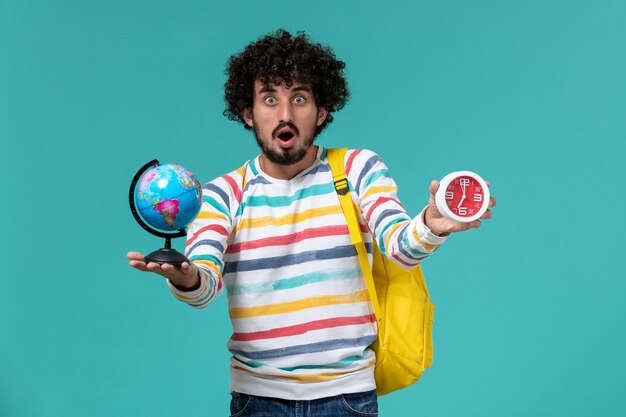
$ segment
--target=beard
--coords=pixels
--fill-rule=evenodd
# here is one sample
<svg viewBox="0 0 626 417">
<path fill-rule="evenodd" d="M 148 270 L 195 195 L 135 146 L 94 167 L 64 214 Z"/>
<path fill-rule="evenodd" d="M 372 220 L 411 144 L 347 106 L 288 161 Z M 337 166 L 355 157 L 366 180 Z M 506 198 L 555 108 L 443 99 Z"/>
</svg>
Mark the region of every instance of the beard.
<svg viewBox="0 0 626 417">
<path fill-rule="evenodd" d="M 269 144 L 262 140 L 255 124 L 254 125 L 254 134 L 258 145 L 269 161 L 281 165 L 292 165 L 298 163 L 305 157 L 308 150 L 313 144 L 317 135 L 317 129 L 314 129 L 310 136 L 306 137 L 303 137 L 303 143 L 301 147 L 296 148 L 275 150 L 270 147 L 271 141 Z M 299 134 L 299 131 L 296 126 L 291 123 L 280 123 L 273 131 L 270 140 L 280 140 L 276 138 L 276 132 L 283 127 L 288 126 L 295 132 Z"/>
</svg>

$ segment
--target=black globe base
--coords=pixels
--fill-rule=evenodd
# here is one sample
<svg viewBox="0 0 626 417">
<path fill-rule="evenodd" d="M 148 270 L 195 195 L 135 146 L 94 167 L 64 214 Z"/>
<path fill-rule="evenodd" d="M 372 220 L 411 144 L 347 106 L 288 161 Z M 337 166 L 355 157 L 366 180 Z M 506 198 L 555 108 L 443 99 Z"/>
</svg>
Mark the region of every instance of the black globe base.
<svg viewBox="0 0 626 417">
<path fill-rule="evenodd" d="M 171 239 L 167 236 L 164 248 L 155 251 L 149 254 L 144 258 L 146 263 L 155 262 L 161 264 L 168 264 L 172 265 L 176 267 L 181 267 L 182 263 L 186 262 L 190 263 L 189 259 L 179 252 L 171 248 Z"/>
<path fill-rule="evenodd" d="M 184 261 L 190 263 L 189 259 L 179 252 L 174 249 L 162 248 L 151 253 L 145 256 L 145 263 L 154 262 L 161 264 L 169 264 L 177 267 L 181 266 Z"/>
</svg>

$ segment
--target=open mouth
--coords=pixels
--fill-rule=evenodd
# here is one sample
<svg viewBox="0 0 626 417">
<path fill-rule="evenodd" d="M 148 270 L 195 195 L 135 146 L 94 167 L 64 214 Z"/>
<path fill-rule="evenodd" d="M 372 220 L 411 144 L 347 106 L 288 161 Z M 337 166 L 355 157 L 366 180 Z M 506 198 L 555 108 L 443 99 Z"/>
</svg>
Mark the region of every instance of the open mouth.
<svg viewBox="0 0 626 417">
<path fill-rule="evenodd" d="M 295 135 L 292 131 L 288 130 L 285 130 L 277 135 L 277 138 L 282 141 L 286 142 L 292 139 Z"/>
<path fill-rule="evenodd" d="M 279 127 L 275 133 L 275 137 L 279 146 L 284 149 L 288 149 L 292 147 L 295 141 L 298 132 L 296 127 L 292 125 L 287 124 Z"/>
</svg>

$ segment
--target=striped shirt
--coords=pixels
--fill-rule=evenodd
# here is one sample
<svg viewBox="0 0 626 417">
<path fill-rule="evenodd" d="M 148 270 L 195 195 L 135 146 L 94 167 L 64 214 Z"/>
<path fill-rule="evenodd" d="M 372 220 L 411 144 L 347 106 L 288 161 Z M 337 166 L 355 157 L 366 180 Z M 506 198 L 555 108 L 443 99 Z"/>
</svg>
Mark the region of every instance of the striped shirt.
<svg viewBox="0 0 626 417">
<path fill-rule="evenodd" d="M 368 347 L 377 336 L 376 321 L 355 248 L 351 243 L 348 229 L 335 188 L 324 148 L 319 146 L 315 163 L 289 181 L 271 178 L 261 170 L 258 157 L 241 168 L 204 185 L 202 211 L 188 229 L 186 256 L 200 269 L 201 285 L 196 291 L 182 292 L 170 284 L 170 289 L 177 298 L 196 308 L 204 307 L 225 289 L 228 297 L 229 313 L 234 331 L 227 345 L 231 354 L 231 390 L 249 394 L 297 400 L 306 400 L 374 389 L 375 354 Z M 373 238 L 383 253 L 395 262 L 407 268 L 414 266 L 433 253 L 445 239 L 432 234 L 423 222 L 421 214 L 411 220 L 397 197 L 397 188 L 386 166 L 376 154 L 368 150 L 349 150 L 345 156 L 345 169 L 367 250 L 371 255 Z"/>
</svg>

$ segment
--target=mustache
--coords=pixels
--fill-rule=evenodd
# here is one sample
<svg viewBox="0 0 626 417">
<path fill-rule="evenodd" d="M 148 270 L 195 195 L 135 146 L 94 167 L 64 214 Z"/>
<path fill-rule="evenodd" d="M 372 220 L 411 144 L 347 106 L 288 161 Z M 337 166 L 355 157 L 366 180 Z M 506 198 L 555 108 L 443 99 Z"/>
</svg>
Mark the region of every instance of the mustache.
<svg viewBox="0 0 626 417">
<path fill-rule="evenodd" d="M 278 124 L 278 125 L 272 132 L 272 137 L 276 137 L 279 130 L 283 129 L 284 127 L 288 127 L 297 135 L 299 135 L 299 130 L 293 123 L 289 122 L 282 122 Z"/>
</svg>

